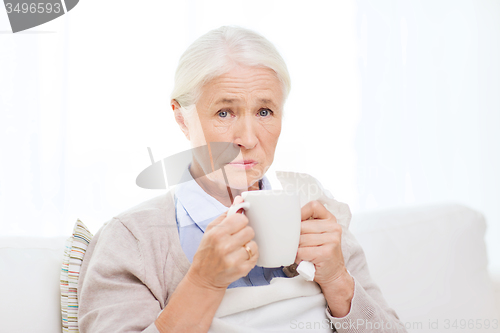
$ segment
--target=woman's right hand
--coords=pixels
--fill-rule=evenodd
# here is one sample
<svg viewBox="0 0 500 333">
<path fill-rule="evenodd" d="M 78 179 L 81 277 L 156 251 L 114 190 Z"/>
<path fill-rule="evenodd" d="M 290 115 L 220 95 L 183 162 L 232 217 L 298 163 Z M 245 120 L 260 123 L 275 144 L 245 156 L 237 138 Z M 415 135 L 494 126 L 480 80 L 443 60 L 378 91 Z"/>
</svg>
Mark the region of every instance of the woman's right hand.
<svg viewBox="0 0 500 333">
<path fill-rule="evenodd" d="M 254 233 L 253 229 L 249 226 L 247 217 L 241 214 L 234 214 L 228 217 L 227 212 L 222 214 L 208 225 L 201 240 L 197 251 L 194 256 L 192 264 L 187 273 L 177 286 L 165 308 L 156 319 L 155 324 L 160 332 L 208 332 L 214 316 L 224 296 L 226 288 L 234 281 L 248 274 L 255 265 L 259 254 L 257 244 L 253 241 Z M 252 253 L 250 259 L 244 245 L 248 245 Z M 193 321 L 192 317 L 196 316 L 197 320 Z"/>
<path fill-rule="evenodd" d="M 248 224 L 248 218 L 242 214 L 234 214 L 227 217 L 227 212 L 222 214 L 208 225 L 198 247 L 197 251 L 194 256 L 192 264 L 188 272 L 188 278 L 199 286 L 217 290 L 221 289 L 225 289 L 233 282 L 242 277 L 247 275 L 256 264 L 259 254 L 257 245 L 253 239 L 255 234 L 253 230 Z M 250 248 L 252 255 L 250 258 L 245 246 Z"/>
</svg>

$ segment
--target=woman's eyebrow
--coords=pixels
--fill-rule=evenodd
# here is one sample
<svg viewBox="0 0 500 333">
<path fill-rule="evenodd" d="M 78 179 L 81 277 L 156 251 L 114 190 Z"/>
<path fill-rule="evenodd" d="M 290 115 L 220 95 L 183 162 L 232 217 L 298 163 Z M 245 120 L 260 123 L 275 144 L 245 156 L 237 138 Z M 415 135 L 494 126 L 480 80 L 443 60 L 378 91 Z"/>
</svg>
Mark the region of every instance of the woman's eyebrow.
<svg viewBox="0 0 500 333">
<path fill-rule="evenodd" d="M 232 104 L 237 100 L 235 99 L 226 98 L 222 98 L 218 100 L 214 103 L 214 105 L 225 104 Z"/>
<path fill-rule="evenodd" d="M 261 103 L 269 105 L 273 107 L 274 108 L 276 108 L 276 104 L 272 101 L 274 100 L 268 99 L 263 98 L 259 100 Z"/>
</svg>

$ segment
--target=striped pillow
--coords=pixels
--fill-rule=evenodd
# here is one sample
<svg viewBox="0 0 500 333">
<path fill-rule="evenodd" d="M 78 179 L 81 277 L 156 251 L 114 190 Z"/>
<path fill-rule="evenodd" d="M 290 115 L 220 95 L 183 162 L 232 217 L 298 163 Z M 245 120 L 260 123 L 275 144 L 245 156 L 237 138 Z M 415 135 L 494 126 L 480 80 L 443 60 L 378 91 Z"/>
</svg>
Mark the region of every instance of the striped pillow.
<svg viewBox="0 0 500 333">
<path fill-rule="evenodd" d="M 84 257 L 87 247 L 93 236 L 85 225 L 78 219 L 75 224 L 72 236 L 67 239 L 64 254 L 60 279 L 61 299 L 62 332 L 79 332 L 78 327 L 78 305 L 77 292 L 80 267 Z"/>
</svg>

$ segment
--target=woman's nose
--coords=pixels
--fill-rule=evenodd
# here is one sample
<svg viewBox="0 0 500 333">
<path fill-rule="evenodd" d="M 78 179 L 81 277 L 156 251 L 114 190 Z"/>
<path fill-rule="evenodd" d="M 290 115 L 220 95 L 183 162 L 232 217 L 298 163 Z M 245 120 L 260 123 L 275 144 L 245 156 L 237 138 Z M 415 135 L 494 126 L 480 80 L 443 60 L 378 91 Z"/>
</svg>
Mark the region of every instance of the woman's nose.
<svg viewBox="0 0 500 333">
<path fill-rule="evenodd" d="M 244 116 L 237 120 L 237 126 L 235 127 L 234 138 L 234 143 L 241 147 L 242 146 L 247 149 L 252 149 L 257 145 L 258 141 L 255 120 L 250 116 Z"/>
</svg>

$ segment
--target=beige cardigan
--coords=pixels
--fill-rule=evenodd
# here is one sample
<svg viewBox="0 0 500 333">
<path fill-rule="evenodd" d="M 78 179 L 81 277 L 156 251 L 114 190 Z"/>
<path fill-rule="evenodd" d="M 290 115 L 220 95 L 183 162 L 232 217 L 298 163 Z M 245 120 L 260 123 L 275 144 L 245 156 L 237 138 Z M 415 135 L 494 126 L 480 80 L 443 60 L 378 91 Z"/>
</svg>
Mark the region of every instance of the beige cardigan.
<svg viewBox="0 0 500 333">
<path fill-rule="evenodd" d="M 174 290 L 188 270 L 190 264 L 181 247 L 176 222 L 173 189 L 166 193 L 153 198 L 127 210 L 106 223 L 94 237 L 89 245 L 82 265 L 78 287 L 79 315 L 79 327 L 81 333 L 118 332 L 152 332 L 159 333 L 154 323 L 159 313 L 163 310 Z M 350 312 L 345 318 L 334 318 L 326 314 L 338 332 L 406 332 L 393 309 L 388 306 L 375 282 L 371 279 L 363 250 L 350 231 L 343 226 L 342 248 L 346 266 L 355 280 L 355 290 Z M 371 329 L 367 321 L 387 324 L 391 322 L 392 329 Z"/>
</svg>

